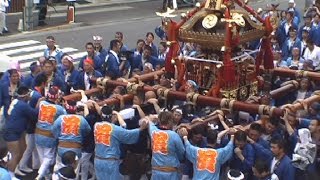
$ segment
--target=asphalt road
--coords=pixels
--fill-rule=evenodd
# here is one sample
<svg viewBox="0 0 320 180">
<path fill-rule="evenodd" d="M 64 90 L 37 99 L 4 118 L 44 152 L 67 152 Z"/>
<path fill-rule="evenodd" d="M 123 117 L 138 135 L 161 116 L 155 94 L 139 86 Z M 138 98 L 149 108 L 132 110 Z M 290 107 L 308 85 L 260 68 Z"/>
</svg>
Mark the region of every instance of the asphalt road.
<svg viewBox="0 0 320 180">
<path fill-rule="evenodd" d="M 73 47 L 83 51 L 85 43 L 91 41 L 93 35 L 101 35 L 104 39 L 104 44 L 106 45 L 114 38 L 114 34 L 116 31 L 120 31 L 124 33 L 124 42 L 131 48 L 135 47 L 136 40 L 140 38 L 144 39 L 146 32 L 154 32 L 154 28 L 161 23 L 161 19 L 155 15 L 155 11 L 161 6 L 162 1 L 158 0 L 154 1 L 123 4 L 120 6 L 103 6 L 91 8 L 87 8 L 84 14 L 82 9 L 78 11 L 78 16 L 76 13 L 76 21 L 82 23 L 70 29 L 56 29 L 33 33 L 20 34 L 12 36 L 0 38 L 0 44 L 18 40 L 20 41 L 25 40 L 36 40 L 44 43 L 46 36 L 51 35 L 55 36 L 58 44 L 64 47 Z M 259 7 L 265 8 L 266 4 L 280 2 L 280 9 L 284 9 L 287 5 L 288 0 L 252 0 L 251 5 L 256 9 Z M 49 20 L 49 17 L 47 23 L 65 22 L 65 18 L 60 16 L 56 18 L 53 12 Z M 304 7 L 304 1 L 297 1 L 297 6 L 300 10 Z M 180 10 L 179 12 L 188 11 L 186 10 Z"/>
</svg>

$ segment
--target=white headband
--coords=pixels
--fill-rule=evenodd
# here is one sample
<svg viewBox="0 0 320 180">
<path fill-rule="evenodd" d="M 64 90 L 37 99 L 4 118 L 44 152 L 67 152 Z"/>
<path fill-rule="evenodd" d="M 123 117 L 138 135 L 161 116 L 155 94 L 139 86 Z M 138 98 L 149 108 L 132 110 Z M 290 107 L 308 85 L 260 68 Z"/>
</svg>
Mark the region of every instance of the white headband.
<svg viewBox="0 0 320 180">
<path fill-rule="evenodd" d="M 240 171 L 239 170 L 240 176 L 238 177 L 232 177 L 230 173 L 231 170 L 229 170 L 227 174 L 229 180 L 243 180 L 244 178 L 244 174 Z"/>
</svg>

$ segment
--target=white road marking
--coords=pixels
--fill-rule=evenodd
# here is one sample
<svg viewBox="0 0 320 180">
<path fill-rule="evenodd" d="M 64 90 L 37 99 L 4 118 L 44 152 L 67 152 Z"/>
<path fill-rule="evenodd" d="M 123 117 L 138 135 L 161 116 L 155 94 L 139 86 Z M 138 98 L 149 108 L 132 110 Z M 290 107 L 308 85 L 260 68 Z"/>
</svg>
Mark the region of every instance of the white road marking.
<svg viewBox="0 0 320 180">
<path fill-rule="evenodd" d="M 33 45 L 41 43 L 39 41 L 29 40 L 27 41 L 15 42 L 11 43 L 1 44 L 0 46 L 0 50 L 3 50 L 11 48 L 18 47 Z"/>
</svg>

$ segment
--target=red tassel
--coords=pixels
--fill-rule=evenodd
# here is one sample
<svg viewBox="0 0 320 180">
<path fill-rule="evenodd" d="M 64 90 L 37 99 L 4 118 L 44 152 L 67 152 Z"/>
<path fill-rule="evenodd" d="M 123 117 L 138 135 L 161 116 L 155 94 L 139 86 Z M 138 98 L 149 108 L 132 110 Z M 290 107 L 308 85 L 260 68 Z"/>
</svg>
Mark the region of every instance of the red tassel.
<svg viewBox="0 0 320 180">
<path fill-rule="evenodd" d="M 273 69 L 274 67 L 274 61 L 273 63 L 274 59 L 273 54 L 271 46 L 271 42 L 269 38 L 267 39 L 265 39 L 265 47 L 264 62 L 264 68 L 267 69 Z"/>
<path fill-rule="evenodd" d="M 179 46 L 177 38 L 178 29 L 177 28 L 177 23 L 171 20 L 167 26 L 167 31 L 168 41 L 173 42 L 174 42 L 169 49 L 169 51 L 166 57 L 165 64 L 165 69 L 167 72 L 174 73 L 175 71 L 174 67 L 171 61 L 172 59 L 176 58 L 178 54 L 177 54 L 179 50 Z"/>
</svg>

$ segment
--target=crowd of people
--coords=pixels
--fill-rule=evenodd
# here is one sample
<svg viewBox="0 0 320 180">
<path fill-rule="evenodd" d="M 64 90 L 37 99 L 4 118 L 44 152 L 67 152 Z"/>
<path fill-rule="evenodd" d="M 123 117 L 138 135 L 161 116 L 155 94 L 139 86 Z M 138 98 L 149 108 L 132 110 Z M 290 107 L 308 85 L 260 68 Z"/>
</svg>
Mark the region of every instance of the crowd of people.
<svg viewBox="0 0 320 180">
<path fill-rule="evenodd" d="M 152 32 L 146 33 L 145 39 L 138 39 L 135 47 L 131 50 L 126 44 L 123 32 L 116 32 L 108 47 L 102 47 L 103 37 L 94 35 L 92 41 L 85 44 L 87 55 L 78 61 L 56 47 L 54 36 L 46 37 L 47 48 L 44 55 L 30 65 L 30 74 L 22 75 L 19 71 L 19 67 L 15 67 L 2 74 L 0 86 L 0 105 L 3 109 L 2 126 L 2 137 L 6 143 L 0 143 L 0 179 L 6 180 L 22 178 L 32 173 L 37 174 L 36 179 L 85 179 L 112 180 L 123 179 L 186 180 L 190 179 L 271 180 L 320 179 L 320 154 L 317 150 L 320 146 L 320 102 L 314 102 L 307 108 L 296 112 L 286 111 L 285 115 L 279 118 L 233 111 L 229 112 L 187 101 L 181 101 L 160 97 L 153 91 L 142 92 L 138 91 L 130 102 L 124 100 L 124 96 L 128 93 L 126 87 L 118 86 L 114 88 L 108 87 L 103 93 L 87 96 L 84 91 L 97 87 L 94 78 L 103 77 L 125 82 L 132 77 L 139 80 L 142 75 L 163 68 L 168 49 L 164 28 L 160 26 L 155 29 L 155 33 L 162 41 L 158 44 L 153 43 L 156 38 Z M 272 36 L 273 49 L 275 66 L 297 70 L 320 71 L 319 11 L 315 8 L 310 12 L 303 15 L 294 7 L 294 1 L 290 0 L 288 10 L 278 14 L 283 18 Z M 258 97 L 250 97 L 246 102 L 280 107 L 300 101 L 313 95 L 314 91 L 319 90 L 319 82 L 306 78 L 294 80 L 300 86 L 298 90 L 276 99 L 272 99 L 269 93 L 264 92 Z M 147 82 L 139 82 L 147 86 L 160 87 L 187 92 L 202 92 L 195 81 L 189 80 L 182 87 L 173 75 L 164 73 Z M 181 56 L 201 57 L 203 53 L 199 45 L 190 43 L 181 43 Z M 289 78 L 273 77 L 271 88 L 276 89 L 293 80 Z M 65 101 L 62 97 L 77 92 L 82 96 L 80 101 L 71 100 Z M 100 102 L 108 98 L 118 99 L 119 104 L 98 106 Z M 206 118 L 214 115 L 219 117 L 209 123 L 203 123 Z M 260 41 L 248 44 L 248 48 L 257 49 Z M 274 14 L 266 12 L 264 17 Z M 302 17 L 305 24 L 300 24 Z"/>
</svg>

